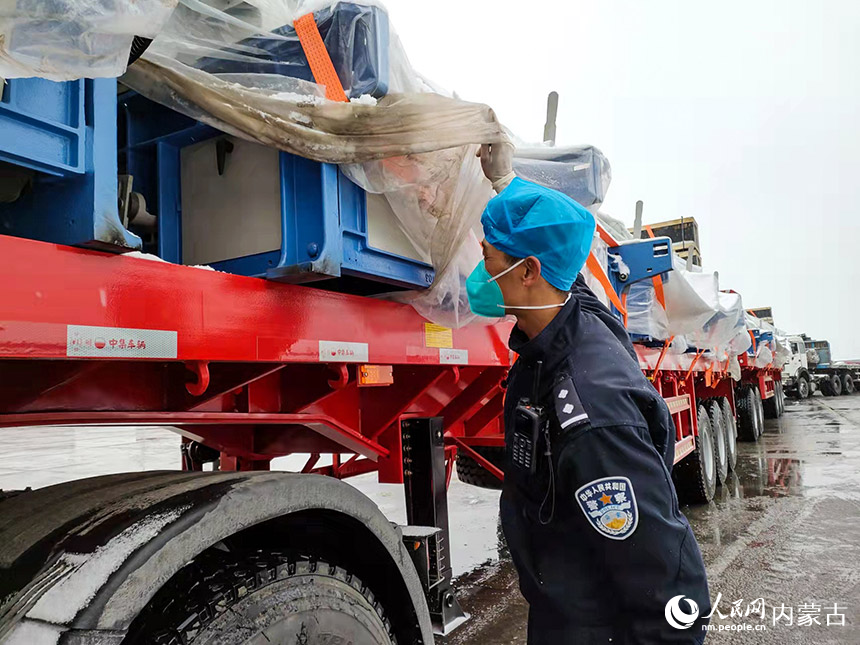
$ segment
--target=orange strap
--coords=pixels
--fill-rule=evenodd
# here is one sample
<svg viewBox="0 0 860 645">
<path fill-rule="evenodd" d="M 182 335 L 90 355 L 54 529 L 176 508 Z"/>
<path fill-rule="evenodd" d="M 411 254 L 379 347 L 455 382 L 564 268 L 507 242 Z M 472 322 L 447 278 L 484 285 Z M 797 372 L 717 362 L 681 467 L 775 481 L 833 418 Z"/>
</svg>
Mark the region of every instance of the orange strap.
<svg viewBox="0 0 860 645">
<path fill-rule="evenodd" d="M 295 20 L 294 27 L 303 50 L 306 56 L 316 83 L 326 86 L 326 98 L 333 101 L 347 102 L 347 98 L 339 78 L 324 43 L 312 13 L 309 13 Z"/>
<path fill-rule="evenodd" d="M 626 291 L 622 293 L 621 298 L 622 304 L 624 307 L 623 319 L 623 323 L 626 329 L 628 322 L 628 316 L 626 308 L 627 302 L 628 293 Z"/>
<path fill-rule="evenodd" d="M 586 265 L 589 270 L 600 283 L 609 298 L 615 307 L 626 317 L 626 309 L 619 298 L 612 285 L 606 273 L 593 253 L 589 253 L 586 261 Z"/>
<path fill-rule="evenodd" d="M 652 278 L 653 283 L 657 300 L 665 311 L 666 308 L 662 277 L 658 275 Z M 655 238 L 655 235 L 650 225 L 646 225 L 645 228 L 651 239 Z"/>
<path fill-rule="evenodd" d="M 698 360 L 702 355 L 705 350 L 703 349 L 697 352 L 685 377 L 684 378 L 685 382 L 688 378 L 689 379 Z"/>
<path fill-rule="evenodd" d="M 660 367 L 668 349 L 674 338 L 673 336 L 666 340 L 663 348 L 659 356 L 656 364 L 652 374 L 649 378 L 650 381 L 654 381 L 660 369 Z"/>
<path fill-rule="evenodd" d="M 705 381 L 706 387 L 711 387 L 713 380 L 713 364 L 708 366 L 705 372 Z"/>
<path fill-rule="evenodd" d="M 755 336 L 753 331 L 752 330 L 748 330 L 752 343 L 752 347 L 754 356 L 757 350 Z"/>
<path fill-rule="evenodd" d="M 618 242 L 606 231 L 600 223 L 596 223 L 596 230 L 599 236 L 609 247 L 613 247 L 618 246 Z"/>
</svg>

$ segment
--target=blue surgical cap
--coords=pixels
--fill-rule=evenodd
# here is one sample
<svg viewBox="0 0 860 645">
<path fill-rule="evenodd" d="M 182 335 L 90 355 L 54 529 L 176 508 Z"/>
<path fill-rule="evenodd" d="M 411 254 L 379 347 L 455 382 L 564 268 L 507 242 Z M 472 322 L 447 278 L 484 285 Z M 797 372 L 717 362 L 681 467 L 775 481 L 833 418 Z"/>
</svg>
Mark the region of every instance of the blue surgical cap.
<svg viewBox="0 0 860 645">
<path fill-rule="evenodd" d="M 596 224 L 591 213 L 585 208 L 565 194 L 516 177 L 501 193 L 489 201 L 482 215 L 482 223 L 486 241 L 499 250 L 517 258 L 536 256 L 541 262 L 541 274 L 548 283 L 561 290 L 568 291 L 585 263 L 590 251 Z"/>
</svg>

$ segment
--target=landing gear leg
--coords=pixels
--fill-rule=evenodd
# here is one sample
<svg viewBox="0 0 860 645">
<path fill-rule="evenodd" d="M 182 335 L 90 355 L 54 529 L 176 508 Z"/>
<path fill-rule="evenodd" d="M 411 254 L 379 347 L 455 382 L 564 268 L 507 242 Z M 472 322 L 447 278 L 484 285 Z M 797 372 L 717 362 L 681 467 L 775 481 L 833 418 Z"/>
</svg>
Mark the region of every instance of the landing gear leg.
<svg viewBox="0 0 860 645">
<path fill-rule="evenodd" d="M 462 609 L 453 592 L 451 581 L 449 526 L 447 503 L 446 472 L 442 417 L 404 419 L 401 424 L 403 453 L 404 481 L 408 527 L 403 527 L 403 536 L 424 585 L 434 631 L 445 636 L 470 618 Z"/>
</svg>

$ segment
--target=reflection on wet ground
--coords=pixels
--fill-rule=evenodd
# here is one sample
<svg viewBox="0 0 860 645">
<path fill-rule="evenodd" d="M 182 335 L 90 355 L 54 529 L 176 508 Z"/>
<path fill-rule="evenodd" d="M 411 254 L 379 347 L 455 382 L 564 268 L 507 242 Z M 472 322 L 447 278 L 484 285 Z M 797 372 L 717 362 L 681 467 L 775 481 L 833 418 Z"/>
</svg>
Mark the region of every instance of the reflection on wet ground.
<svg viewBox="0 0 860 645">
<path fill-rule="evenodd" d="M 828 399 L 818 396 L 803 402 L 789 402 L 783 418 L 767 421 L 765 436 L 757 443 L 740 443 L 737 467 L 711 504 L 682 509 L 693 527 L 708 569 L 712 601 L 721 598 L 716 608 L 726 619 L 716 614 L 711 623 L 724 630 L 708 634 L 707 643 L 860 643 L 860 395 Z M 458 582 L 462 603 L 475 618 L 445 641 L 447 645 L 524 643 L 527 608 L 517 589 L 516 576 L 509 562 L 504 558 L 461 577 Z M 765 619 L 754 613 L 732 617 L 733 604 L 746 613 L 751 600 L 764 598 Z M 778 615 L 792 611 L 792 625 L 783 617 L 773 624 L 773 610 Z M 752 626 L 750 631 L 739 629 L 745 624 Z M 754 631 L 756 625 L 763 626 L 765 631 Z"/>
</svg>

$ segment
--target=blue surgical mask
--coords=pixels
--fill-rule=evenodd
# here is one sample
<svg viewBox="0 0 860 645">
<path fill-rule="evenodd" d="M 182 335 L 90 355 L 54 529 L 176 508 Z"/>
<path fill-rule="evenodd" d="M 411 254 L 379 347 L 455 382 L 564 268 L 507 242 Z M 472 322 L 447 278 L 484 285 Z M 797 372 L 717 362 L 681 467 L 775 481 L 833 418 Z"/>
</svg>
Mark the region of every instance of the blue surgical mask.
<svg viewBox="0 0 860 645">
<path fill-rule="evenodd" d="M 525 259 L 525 257 L 495 276 L 491 276 L 487 270 L 483 261 L 479 262 L 466 281 L 466 287 L 471 311 L 477 315 L 494 318 L 504 317 L 506 309 L 545 309 L 563 307 L 571 297 L 569 293 L 564 303 L 534 306 L 523 306 L 505 305 L 502 291 L 496 281 L 501 277 L 521 264 Z"/>
</svg>

